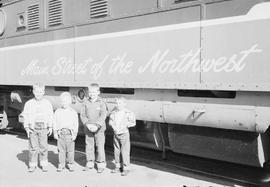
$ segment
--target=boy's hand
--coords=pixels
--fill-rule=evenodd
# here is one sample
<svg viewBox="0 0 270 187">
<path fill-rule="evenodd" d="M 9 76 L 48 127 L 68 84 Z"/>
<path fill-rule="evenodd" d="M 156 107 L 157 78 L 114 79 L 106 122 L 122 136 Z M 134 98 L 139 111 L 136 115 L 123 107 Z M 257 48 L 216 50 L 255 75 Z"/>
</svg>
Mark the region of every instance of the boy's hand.
<svg viewBox="0 0 270 187">
<path fill-rule="evenodd" d="M 72 135 L 72 141 L 75 141 L 77 136 L 76 135 Z"/>
<path fill-rule="evenodd" d="M 27 137 L 29 138 L 31 132 L 32 134 L 33 130 L 31 130 L 31 129 L 27 127 L 26 129 L 25 127 L 26 134 L 27 132 Z"/>
<path fill-rule="evenodd" d="M 127 126 L 128 128 L 136 126 L 136 122 L 135 115 L 133 113 L 129 113 L 127 118 L 128 120 L 128 125 Z"/>
<path fill-rule="evenodd" d="M 54 134 L 54 139 L 58 140 L 59 136 L 58 138 L 58 134 Z"/>
<path fill-rule="evenodd" d="M 97 131 L 98 129 L 98 127 L 94 124 L 86 124 L 87 127 L 89 131 L 93 133 Z"/>
<path fill-rule="evenodd" d="M 48 135 L 49 137 L 52 133 L 52 128 L 49 128 L 48 131 Z"/>
<path fill-rule="evenodd" d="M 58 140 L 59 136 L 57 131 L 55 131 L 53 132 L 54 138 L 54 139 Z"/>
<path fill-rule="evenodd" d="M 77 132 L 76 134 L 72 129 L 71 131 L 72 141 L 76 141 L 75 140 L 77 136 Z"/>
</svg>

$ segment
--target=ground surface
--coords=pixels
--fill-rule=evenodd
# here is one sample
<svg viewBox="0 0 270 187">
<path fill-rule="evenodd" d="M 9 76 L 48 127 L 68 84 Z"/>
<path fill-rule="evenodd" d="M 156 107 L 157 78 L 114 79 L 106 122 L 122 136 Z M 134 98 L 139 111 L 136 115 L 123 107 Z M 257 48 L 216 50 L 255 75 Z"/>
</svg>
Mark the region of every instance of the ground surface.
<svg viewBox="0 0 270 187">
<path fill-rule="evenodd" d="M 27 149 L 28 141 L 24 136 L 20 136 L 8 134 L 0 134 L 0 145 L 1 149 L 0 166 L 0 187 L 62 187 L 105 187 L 107 186 L 112 187 L 116 186 L 117 187 L 147 187 L 151 186 L 158 187 L 184 187 L 182 186 L 191 187 L 213 187 L 228 186 L 218 183 L 220 184 L 208 180 L 198 179 L 198 176 L 194 176 L 177 170 L 177 172 L 162 168 L 157 165 L 146 164 L 136 161 L 132 161 L 132 170 L 129 175 L 124 177 L 119 174 L 111 174 L 110 171 L 113 167 L 111 155 L 107 157 L 107 167 L 103 174 L 98 174 L 95 169 L 87 172 L 83 171 L 85 163 L 85 157 L 84 153 L 80 151 L 76 151 L 75 158 L 76 163 L 75 166 L 75 172 L 70 172 L 66 169 L 60 173 L 56 171 L 57 167 L 57 149 L 55 145 L 49 145 L 49 170 L 46 174 L 39 168 L 33 173 L 28 173 L 27 169 L 28 167 L 28 153 Z"/>
</svg>

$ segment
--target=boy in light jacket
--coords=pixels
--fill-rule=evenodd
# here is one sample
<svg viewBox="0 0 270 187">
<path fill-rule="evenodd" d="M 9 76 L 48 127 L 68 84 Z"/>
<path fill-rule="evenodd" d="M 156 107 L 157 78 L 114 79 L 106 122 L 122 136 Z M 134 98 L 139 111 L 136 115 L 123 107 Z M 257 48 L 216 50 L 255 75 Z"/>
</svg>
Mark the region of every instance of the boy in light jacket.
<svg viewBox="0 0 270 187">
<path fill-rule="evenodd" d="M 65 168 L 66 162 L 67 160 L 67 164 L 69 171 L 74 171 L 74 165 L 73 167 L 74 162 L 75 142 L 76 136 L 77 138 L 78 128 L 78 115 L 76 111 L 72 108 L 70 106 L 72 100 L 71 96 L 69 92 L 64 92 L 60 95 L 61 103 L 62 107 L 57 109 L 55 112 L 54 117 L 54 123 L 53 127 L 54 133 L 54 138 L 57 139 L 58 153 L 59 159 L 59 163 L 57 171 L 60 172 Z"/>
<path fill-rule="evenodd" d="M 24 120 L 23 124 L 29 140 L 29 167 L 28 171 L 33 173 L 36 169 L 38 164 L 38 156 L 39 158 L 43 173 L 48 171 L 48 138 L 52 133 L 53 109 L 52 104 L 48 100 L 44 98 L 45 90 L 45 85 L 41 84 L 42 83 L 38 83 L 33 85 L 33 91 L 34 97 L 26 102 L 22 114 Z"/>
<path fill-rule="evenodd" d="M 126 176 L 130 170 L 130 138 L 129 129 L 127 129 L 136 125 L 136 121 L 134 113 L 124 107 L 126 107 L 126 101 L 125 99 L 121 97 L 116 99 L 116 106 L 114 110 L 112 112 L 109 119 L 109 125 L 113 128 L 114 134 L 114 149 L 115 165 L 115 169 L 111 171 L 113 172 L 111 173 L 116 173 L 120 171 L 120 167 L 122 167 L 123 171 L 121 175 Z M 122 155 L 122 161 L 120 164 L 120 155 Z"/>
</svg>

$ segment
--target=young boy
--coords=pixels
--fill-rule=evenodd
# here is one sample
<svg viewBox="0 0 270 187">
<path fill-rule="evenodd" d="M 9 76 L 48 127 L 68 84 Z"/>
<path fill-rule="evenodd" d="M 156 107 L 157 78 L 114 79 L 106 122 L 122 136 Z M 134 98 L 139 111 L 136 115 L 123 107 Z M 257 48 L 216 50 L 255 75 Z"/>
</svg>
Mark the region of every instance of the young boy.
<svg viewBox="0 0 270 187">
<path fill-rule="evenodd" d="M 111 173 L 116 173 L 120 171 L 120 170 L 121 165 L 123 169 L 122 176 L 126 176 L 128 173 L 130 169 L 130 142 L 129 127 L 132 127 L 136 125 L 136 121 L 134 113 L 124 107 L 126 107 L 126 102 L 124 98 L 117 98 L 116 101 L 116 107 L 112 112 L 109 119 L 109 125 L 113 128 L 114 134 L 114 149 L 115 165 L 115 169 L 111 171 L 113 172 Z M 122 163 L 120 163 L 120 153 L 122 157 Z"/>
<path fill-rule="evenodd" d="M 86 156 L 87 162 L 85 168 L 86 171 L 94 167 L 94 163 L 96 160 L 97 166 L 97 173 L 102 173 L 106 167 L 105 150 L 104 146 L 105 144 L 105 135 L 104 133 L 106 129 L 105 121 L 107 114 L 107 109 L 106 105 L 103 101 L 99 96 L 100 92 L 100 88 L 98 84 L 91 84 L 88 88 L 89 99 L 85 101 L 82 105 L 81 112 L 81 120 L 84 125 L 85 134 L 86 152 Z M 95 157 L 95 145 L 97 149 L 97 156 L 95 160 Z"/>
<path fill-rule="evenodd" d="M 74 171 L 74 157 L 75 141 L 78 131 L 78 115 L 76 111 L 70 107 L 71 101 L 72 103 L 72 98 L 69 92 L 64 92 L 60 95 L 61 103 L 62 107 L 57 109 L 55 112 L 54 117 L 54 123 L 53 127 L 54 133 L 54 138 L 57 139 L 57 143 L 59 156 L 59 163 L 57 171 L 60 172 L 64 169 L 66 164 L 66 160 L 67 160 L 67 164 L 69 171 Z"/>
<path fill-rule="evenodd" d="M 34 98 L 26 102 L 22 114 L 24 121 L 24 127 L 27 133 L 27 137 L 29 138 L 29 172 L 35 171 L 38 161 L 38 154 L 40 154 L 40 164 L 42 168 L 43 172 L 47 172 L 48 160 L 48 145 L 47 141 L 48 135 L 50 136 L 52 132 L 53 109 L 52 105 L 48 100 L 43 98 L 45 91 L 45 87 L 42 83 L 33 85 L 33 90 Z"/>
</svg>

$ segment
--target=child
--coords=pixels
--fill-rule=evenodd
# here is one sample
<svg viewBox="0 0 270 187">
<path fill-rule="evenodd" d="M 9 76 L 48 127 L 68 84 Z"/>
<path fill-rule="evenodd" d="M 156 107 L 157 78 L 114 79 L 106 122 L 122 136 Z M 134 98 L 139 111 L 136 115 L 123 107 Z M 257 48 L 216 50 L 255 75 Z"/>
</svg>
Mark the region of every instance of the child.
<svg viewBox="0 0 270 187">
<path fill-rule="evenodd" d="M 48 172 L 48 145 L 47 141 L 48 137 L 52 134 L 52 127 L 53 109 L 52 105 L 48 100 L 44 98 L 45 91 L 45 87 L 42 83 L 38 83 L 33 85 L 33 90 L 34 98 L 33 98 L 26 102 L 22 114 L 24 121 L 24 127 L 26 131 L 27 135 L 29 139 L 29 167 L 28 172 L 34 172 L 37 167 L 38 161 L 38 156 L 39 154 L 40 163 L 43 172 Z"/>
<path fill-rule="evenodd" d="M 123 171 L 121 175 L 126 176 L 130 170 L 129 165 L 130 167 L 130 142 L 129 127 L 132 127 L 136 125 L 136 122 L 134 113 L 125 108 L 126 104 L 126 102 L 124 98 L 117 98 L 116 101 L 116 107 L 112 112 L 110 116 L 109 123 L 109 125 L 113 128 L 114 134 L 114 149 L 115 165 L 115 169 L 111 171 L 113 172 L 111 173 L 116 173 L 120 171 L 120 165 L 122 165 Z M 122 156 L 122 163 L 120 163 L 120 153 Z"/>
<path fill-rule="evenodd" d="M 94 163 L 96 160 L 97 166 L 97 172 L 102 173 L 106 167 L 105 150 L 104 145 L 105 147 L 105 133 L 104 133 L 106 129 L 105 120 L 107 116 L 107 110 L 106 105 L 103 101 L 99 96 L 100 92 L 100 88 L 98 84 L 92 83 L 88 88 L 89 99 L 85 101 L 82 105 L 81 112 L 81 120 L 84 125 L 85 134 L 86 152 L 86 156 L 87 162 L 85 167 L 85 171 L 94 168 Z M 95 160 L 95 147 L 96 145 L 97 151 L 97 155 Z"/>
<path fill-rule="evenodd" d="M 57 143 L 59 155 L 59 163 L 57 171 L 60 172 L 65 168 L 66 162 L 66 156 L 67 158 L 67 163 L 69 171 L 74 171 L 73 162 L 74 164 L 74 157 L 75 141 L 78 131 L 78 115 L 76 111 L 70 107 L 72 100 L 71 96 L 69 92 L 64 92 L 60 95 L 61 103 L 62 107 L 57 109 L 55 112 L 54 117 L 54 124 L 53 128 L 54 132 L 54 138 L 57 139 Z"/>
</svg>

